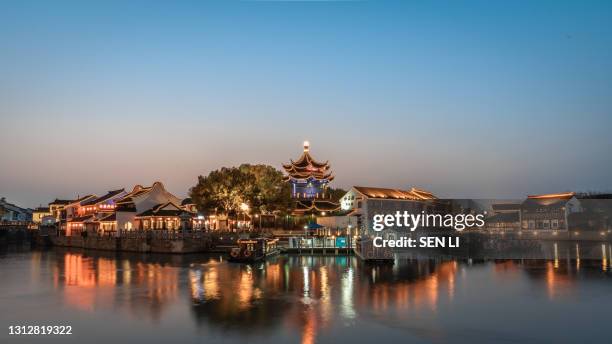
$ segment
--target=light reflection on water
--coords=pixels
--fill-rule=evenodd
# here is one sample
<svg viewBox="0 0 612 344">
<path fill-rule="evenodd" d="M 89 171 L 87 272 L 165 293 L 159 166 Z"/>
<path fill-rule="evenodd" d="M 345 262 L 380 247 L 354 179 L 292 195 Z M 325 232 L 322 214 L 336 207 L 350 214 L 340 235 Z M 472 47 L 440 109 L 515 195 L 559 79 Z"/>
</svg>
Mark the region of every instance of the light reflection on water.
<svg viewBox="0 0 612 344">
<path fill-rule="evenodd" d="M 98 339 L 161 342 L 169 340 L 190 341 L 195 337 L 205 337 L 207 342 L 276 341 L 309 343 L 334 341 L 339 336 L 356 343 L 383 339 L 422 342 L 459 342 L 507 340 L 534 342 L 553 339 L 563 342 L 581 338 L 608 341 L 603 326 L 612 302 L 608 296 L 612 289 L 607 256 L 601 261 L 584 260 L 516 261 L 479 262 L 404 259 L 391 266 L 372 266 L 363 264 L 353 257 L 285 256 L 254 265 L 231 264 L 218 257 L 194 255 L 182 256 L 164 256 L 94 252 L 83 253 L 56 249 L 50 251 L 10 252 L 0 255 L 2 325 L 62 322 L 74 325 L 76 334 L 69 338 L 61 338 L 62 342 L 87 339 L 87 333 L 96 333 Z M 568 321 L 577 326 L 570 331 L 558 325 Z M 11 341 L 27 339 L 11 337 Z"/>
</svg>

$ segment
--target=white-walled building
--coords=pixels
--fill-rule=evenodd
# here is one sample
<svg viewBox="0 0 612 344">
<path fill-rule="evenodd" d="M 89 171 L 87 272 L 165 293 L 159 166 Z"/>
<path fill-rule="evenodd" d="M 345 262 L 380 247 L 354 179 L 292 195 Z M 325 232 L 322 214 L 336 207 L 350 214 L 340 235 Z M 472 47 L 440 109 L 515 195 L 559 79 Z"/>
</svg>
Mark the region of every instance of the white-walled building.
<svg viewBox="0 0 612 344">
<path fill-rule="evenodd" d="M 0 220 L 5 221 L 32 221 L 32 209 L 23 208 L 11 203 L 7 202 L 3 196 L 0 200 Z"/>
<path fill-rule="evenodd" d="M 149 187 L 144 187 L 140 185 L 136 185 L 131 192 L 127 194 L 116 202 L 117 207 L 116 214 L 116 222 L 117 234 L 120 235 L 121 231 L 137 229 L 136 219 L 137 215 L 160 205 L 170 203 L 176 205 L 181 205 L 181 199 L 167 191 L 161 182 L 156 182 Z"/>
<path fill-rule="evenodd" d="M 411 213 L 418 213 L 432 209 L 434 205 L 432 201 L 438 199 L 431 193 L 421 189 L 413 188 L 407 190 L 373 187 L 353 186 L 340 200 L 341 209 L 347 211 L 351 211 L 350 215 L 359 217 L 358 224 L 359 234 L 363 236 L 368 236 L 374 233 L 372 221 L 374 215 L 379 214 L 394 214 L 398 211 L 407 211 Z"/>
</svg>

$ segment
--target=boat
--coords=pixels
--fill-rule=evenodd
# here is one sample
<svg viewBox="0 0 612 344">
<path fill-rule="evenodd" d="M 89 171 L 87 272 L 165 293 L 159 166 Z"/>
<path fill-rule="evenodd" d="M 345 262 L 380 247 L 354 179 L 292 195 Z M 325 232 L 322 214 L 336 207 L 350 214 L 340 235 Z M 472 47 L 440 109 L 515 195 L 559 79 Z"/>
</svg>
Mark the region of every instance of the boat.
<svg viewBox="0 0 612 344">
<path fill-rule="evenodd" d="M 372 238 L 370 237 L 361 236 L 356 239 L 355 243 L 354 250 L 355 255 L 365 262 L 368 263 L 377 263 L 394 264 L 395 259 L 393 252 L 390 248 L 380 248 L 374 247 Z"/>
<path fill-rule="evenodd" d="M 247 263 L 262 260 L 268 257 L 276 255 L 280 253 L 280 251 L 277 246 L 278 239 L 264 238 L 250 238 L 248 239 L 240 239 L 237 241 L 238 247 L 231 249 L 229 260 L 233 262 L 242 262 Z"/>
</svg>

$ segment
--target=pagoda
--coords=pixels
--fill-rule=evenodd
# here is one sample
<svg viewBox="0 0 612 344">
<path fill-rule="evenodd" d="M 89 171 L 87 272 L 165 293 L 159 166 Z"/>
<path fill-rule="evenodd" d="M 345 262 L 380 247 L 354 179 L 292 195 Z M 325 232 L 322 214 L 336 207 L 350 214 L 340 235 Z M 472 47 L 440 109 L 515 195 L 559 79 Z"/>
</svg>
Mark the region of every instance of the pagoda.
<svg viewBox="0 0 612 344">
<path fill-rule="evenodd" d="M 296 161 L 291 160 L 289 164 L 282 164 L 287 175 L 283 179 L 291 184 L 291 194 L 296 203 L 294 209 L 294 213 L 299 214 L 309 213 L 312 214 L 319 212 L 323 213 L 337 210 L 340 208 L 339 203 L 333 201 L 327 190 L 328 185 L 334 178 L 333 174 L 330 169 L 330 165 L 328 161 L 324 162 L 319 162 L 310 155 L 309 148 L 309 142 L 305 141 L 303 147 L 303 152 L 300 158 Z"/>
</svg>

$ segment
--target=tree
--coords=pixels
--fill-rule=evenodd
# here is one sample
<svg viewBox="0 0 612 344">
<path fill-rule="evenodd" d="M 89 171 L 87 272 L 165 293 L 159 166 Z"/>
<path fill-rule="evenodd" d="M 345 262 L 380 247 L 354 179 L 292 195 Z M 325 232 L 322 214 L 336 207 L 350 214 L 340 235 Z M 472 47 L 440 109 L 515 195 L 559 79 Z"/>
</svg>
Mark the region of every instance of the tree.
<svg viewBox="0 0 612 344">
<path fill-rule="evenodd" d="M 233 167 L 231 168 L 223 167 L 222 169 L 211 171 L 207 177 L 199 176 L 197 185 L 191 188 L 190 192 L 190 196 L 200 211 L 209 213 L 212 212 L 220 212 L 226 215 L 239 211 L 242 203 L 248 203 L 253 197 L 255 182 L 255 178 L 253 174 L 244 172 L 238 168 Z"/>
<path fill-rule="evenodd" d="M 255 178 L 255 185 L 253 194 L 249 204 L 255 212 L 263 214 L 274 214 L 285 213 L 291 210 L 292 203 L 290 189 L 290 185 L 283 180 L 283 173 L 271 166 L 260 164 L 257 165 L 243 164 L 239 167 L 243 172 L 252 174 Z"/>
<path fill-rule="evenodd" d="M 327 190 L 327 191 L 331 197 L 332 201 L 337 202 L 339 202 L 340 198 L 344 196 L 347 192 L 347 191 L 341 188 L 333 188 L 329 187 Z"/>
<path fill-rule="evenodd" d="M 257 165 L 243 164 L 238 167 L 224 168 L 210 172 L 206 177 L 199 176 L 197 185 L 191 188 L 190 196 L 200 211 L 207 213 L 214 212 L 220 212 L 226 215 L 239 212 L 242 203 L 247 203 L 254 213 L 269 214 L 280 214 L 285 213 L 291 209 L 290 189 L 288 183 L 283 181 L 283 174 L 272 166 L 264 165 Z"/>
</svg>

